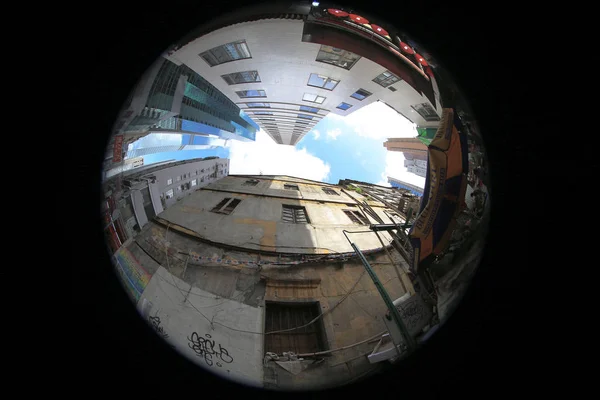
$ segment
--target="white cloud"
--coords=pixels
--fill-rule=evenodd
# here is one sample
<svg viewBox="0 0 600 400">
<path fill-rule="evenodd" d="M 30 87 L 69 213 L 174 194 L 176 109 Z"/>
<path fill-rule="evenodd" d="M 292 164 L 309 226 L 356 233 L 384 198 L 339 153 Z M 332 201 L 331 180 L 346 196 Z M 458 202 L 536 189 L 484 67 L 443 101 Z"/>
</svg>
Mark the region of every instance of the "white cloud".
<svg viewBox="0 0 600 400">
<path fill-rule="evenodd" d="M 338 136 L 342 134 L 342 132 L 340 128 L 334 128 L 336 129 L 326 131 L 326 134 L 329 139 L 336 140 Z"/>
<path fill-rule="evenodd" d="M 404 137 L 408 138 L 417 136 L 415 125 L 382 102 L 374 102 L 346 116 L 340 116 L 333 113 L 329 113 L 326 118 L 343 121 L 353 128 L 356 133 L 361 136 L 373 139 L 382 140 L 393 137 Z"/>
<path fill-rule="evenodd" d="M 318 140 L 320 136 L 320 132 L 317 130 L 313 130 L 312 132 L 315 140 Z"/>
<path fill-rule="evenodd" d="M 258 130 L 255 142 L 248 142 L 232 141 L 230 148 L 230 174 L 258 174 L 262 173 L 266 175 L 287 175 L 324 182 L 329 176 L 331 166 L 319 158 L 308 153 L 305 147 L 299 149 L 293 146 L 277 144 L 264 131 Z"/>
<path fill-rule="evenodd" d="M 401 152 L 388 151 L 386 154 L 386 162 L 385 171 L 381 175 L 381 180 L 387 182 L 388 176 L 422 188 L 424 188 L 426 179 L 424 177 L 420 177 L 412 173 L 408 172 L 406 167 L 404 167 L 404 162 L 405 158 Z"/>
<path fill-rule="evenodd" d="M 128 151 L 135 149 L 142 148 L 175 145 L 181 145 L 182 139 L 182 134 L 158 133 L 151 133 L 139 139 L 133 143 L 128 146 Z"/>
</svg>

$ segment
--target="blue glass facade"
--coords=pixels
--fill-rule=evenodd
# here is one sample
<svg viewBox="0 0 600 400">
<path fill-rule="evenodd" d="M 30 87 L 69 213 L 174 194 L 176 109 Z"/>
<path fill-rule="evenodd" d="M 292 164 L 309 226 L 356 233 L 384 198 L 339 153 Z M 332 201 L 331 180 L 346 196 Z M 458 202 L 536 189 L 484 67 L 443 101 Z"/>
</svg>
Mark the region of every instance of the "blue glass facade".
<svg viewBox="0 0 600 400">
<path fill-rule="evenodd" d="M 142 114 L 134 118 L 133 122 L 126 130 L 132 131 L 157 130 L 166 130 L 190 132 L 214 135 L 224 139 L 229 139 L 247 141 L 254 141 L 259 126 L 246 115 L 237 105 L 201 76 L 184 64 L 177 65 L 165 59 L 152 85 Z"/>
</svg>

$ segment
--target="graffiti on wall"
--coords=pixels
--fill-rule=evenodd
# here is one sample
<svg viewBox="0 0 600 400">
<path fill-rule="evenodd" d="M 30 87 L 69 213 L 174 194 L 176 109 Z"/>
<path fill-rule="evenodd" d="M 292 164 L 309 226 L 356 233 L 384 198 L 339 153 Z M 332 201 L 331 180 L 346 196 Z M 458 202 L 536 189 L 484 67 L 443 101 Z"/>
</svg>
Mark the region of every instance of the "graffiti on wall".
<svg viewBox="0 0 600 400">
<path fill-rule="evenodd" d="M 164 339 L 166 339 L 170 336 L 164 331 L 164 327 L 160 326 L 161 322 L 160 317 L 156 316 L 155 317 L 149 316 L 148 317 L 148 322 L 149 322 L 151 326 L 158 335 Z"/>
<path fill-rule="evenodd" d="M 429 323 L 433 315 L 431 307 L 426 304 L 420 296 L 414 295 L 408 300 L 397 306 L 397 308 L 408 331 L 413 335 L 417 334 L 420 331 Z"/>
<path fill-rule="evenodd" d="M 127 288 L 130 294 L 135 300 L 137 302 L 151 278 L 151 276 L 141 265 L 132 253 L 126 247 L 121 247 L 115 255 L 115 266 L 123 282 Z"/>
<path fill-rule="evenodd" d="M 205 337 L 201 337 L 197 332 L 193 332 L 191 337 L 187 337 L 189 341 L 188 346 L 200 357 L 202 357 L 208 366 L 212 366 L 215 361 L 217 367 L 223 367 L 222 363 L 230 363 L 234 360 L 229 354 L 227 349 L 222 347 L 219 343 L 218 350 L 215 347 L 215 343 L 210 334 L 205 334 Z"/>
</svg>

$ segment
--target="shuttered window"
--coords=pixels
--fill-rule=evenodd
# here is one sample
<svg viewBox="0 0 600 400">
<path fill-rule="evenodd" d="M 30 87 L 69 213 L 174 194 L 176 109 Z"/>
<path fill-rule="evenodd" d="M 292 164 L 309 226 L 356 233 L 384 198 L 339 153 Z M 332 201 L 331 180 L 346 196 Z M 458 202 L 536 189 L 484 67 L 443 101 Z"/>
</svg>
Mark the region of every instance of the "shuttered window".
<svg viewBox="0 0 600 400">
<path fill-rule="evenodd" d="M 211 211 L 212 212 L 226 214 L 231 214 L 231 213 L 241 201 L 241 200 L 237 199 L 225 198 L 214 207 Z"/>
<path fill-rule="evenodd" d="M 282 205 L 282 218 L 284 222 L 295 223 L 310 223 L 304 207 L 300 206 Z"/>
<path fill-rule="evenodd" d="M 367 218 L 357 211 L 349 210 L 343 210 L 345 214 L 349 217 L 351 221 L 357 224 L 369 224 L 369 222 Z"/>
<path fill-rule="evenodd" d="M 284 352 L 293 352 L 297 354 L 313 353 L 326 350 L 324 346 L 324 339 L 321 321 L 319 320 L 307 326 L 289 331 L 265 335 L 265 352 L 272 352 L 280 355 Z M 265 329 L 265 333 L 299 327 L 305 325 L 315 318 L 320 314 L 319 302 L 311 303 L 282 303 L 266 302 Z"/>
</svg>

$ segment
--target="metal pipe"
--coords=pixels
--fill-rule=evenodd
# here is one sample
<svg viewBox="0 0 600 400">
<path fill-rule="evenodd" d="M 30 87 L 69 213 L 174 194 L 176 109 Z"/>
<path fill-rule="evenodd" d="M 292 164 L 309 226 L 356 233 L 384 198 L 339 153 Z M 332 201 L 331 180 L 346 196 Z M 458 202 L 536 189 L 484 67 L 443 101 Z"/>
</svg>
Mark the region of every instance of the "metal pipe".
<svg viewBox="0 0 600 400">
<path fill-rule="evenodd" d="M 361 260 L 367 272 L 373 281 L 388 309 L 392 318 L 400 330 L 403 336 L 409 351 L 413 350 L 415 348 L 415 344 L 414 340 L 408 331 L 402 320 L 402 318 L 398 310 L 393 303 L 382 284 L 364 256 L 356 244 L 349 239 L 346 233 L 363 233 L 361 232 L 350 232 L 343 230 L 342 232 L 347 239 L 354 250 Z M 395 347 L 398 352 L 397 345 Z"/>
</svg>

